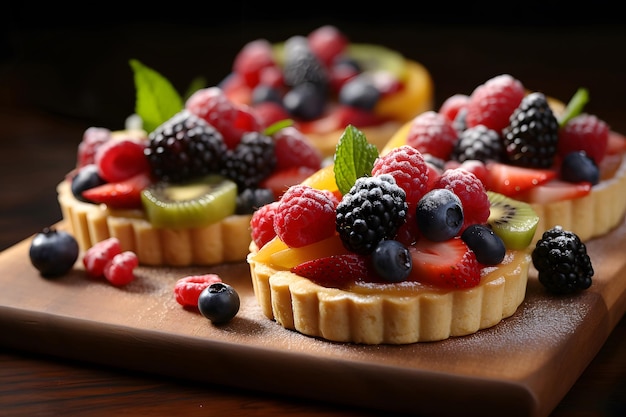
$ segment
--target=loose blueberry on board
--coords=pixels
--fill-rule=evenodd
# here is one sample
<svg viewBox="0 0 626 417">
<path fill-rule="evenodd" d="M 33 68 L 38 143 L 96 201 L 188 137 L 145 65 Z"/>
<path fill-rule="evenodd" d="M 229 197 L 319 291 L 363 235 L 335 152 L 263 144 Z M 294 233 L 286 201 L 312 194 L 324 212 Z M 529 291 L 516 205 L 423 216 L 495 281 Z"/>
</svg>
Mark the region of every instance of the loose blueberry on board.
<svg viewBox="0 0 626 417">
<path fill-rule="evenodd" d="M 240 299 L 238 294 L 232 286 L 223 282 L 218 282 L 210 285 L 201 292 L 198 298 L 198 308 L 201 314 L 215 324 L 221 324 L 230 321 L 238 313 L 240 306 Z"/>
<path fill-rule="evenodd" d="M 32 264 L 40 273 L 43 277 L 50 278 L 61 276 L 71 270 L 79 255 L 79 247 L 75 238 L 67 232 L 54 229 L 55 228 L 45 228 L 33 237 L 29 251 L 29 256 Z"/>
</svg>

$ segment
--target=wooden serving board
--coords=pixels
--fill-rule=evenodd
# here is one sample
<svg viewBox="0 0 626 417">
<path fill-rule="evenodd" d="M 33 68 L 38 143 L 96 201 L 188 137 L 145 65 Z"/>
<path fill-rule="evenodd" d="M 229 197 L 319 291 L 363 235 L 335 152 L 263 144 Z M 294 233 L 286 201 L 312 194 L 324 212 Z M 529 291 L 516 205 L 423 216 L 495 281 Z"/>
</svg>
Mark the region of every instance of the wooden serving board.
<svg viewBox="0 0 626 417">
<path fill-rule="evenodd" d="M 88 279 L 79 261 L 72 273 L 54 280 L 43 279 L 30 263 L 28 256 L 30 237 L 0 254 L 0 345 L 30 351 L 163 375 L 384 410 L 443 415 L 492 416 L 546 416 L 554 409 L 598 351 L 626 310 L 626 222 L 606 236 L 586 243 L 595 271 L 591 288 L 577 295 L 561 297 L 549 296 L 538 282 L 532 267 L 525 301 L 514 315 L 495 326 L 472 335 L 436 342 L 397 346 L 368 346 L 327 342 L 286 330 L 263 316 L 253 294 L 248 267 L 245 262 L 208 268 L 138 268 L 136 280 L 125 288 L 116 288 L 105 282 Z M 238 290 L 242 302 L 239 314 L 227 325 L 214 326 L 196 311 L 185 310 L 174 301 L 173 284 L 183 276 L 210 272 L 218 274 Z"/>
</svg>

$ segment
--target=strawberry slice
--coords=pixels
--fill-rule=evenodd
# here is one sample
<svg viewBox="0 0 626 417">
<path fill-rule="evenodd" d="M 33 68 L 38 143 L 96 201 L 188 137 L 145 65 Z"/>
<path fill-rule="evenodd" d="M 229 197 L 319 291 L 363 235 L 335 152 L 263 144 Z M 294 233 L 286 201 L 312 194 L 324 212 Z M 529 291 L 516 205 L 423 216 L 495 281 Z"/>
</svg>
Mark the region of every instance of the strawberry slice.
<svg viewBox="0 0 626 417">
<path fill-rule="evenodd" d="M 455 237 L 446 241 L 440 242 L 433 242 L 423 238 L 409 248 L 414 266 L 408 279 L 445 288 L 472 288 L 480 283 L 480 266 L 474 254 L 460 237 Z"/>
<path fill-rule="evenodd" d="M 378 125 L 384 121 L 384 119 L 370 111 L 344 105 L 338 105 L 324 116 L 315 120 L 307 122 L 300 122 L 298 127 L 304 134 L 313 133 L 320 133 L 320 134 L 333 132 L 339 130 L 343 130 L 347 125 L 351 124 L 359 128 Z"/>
<path fill-rule="evenodd" d="M 545 204 L 557 201 L 569 200 L 586 196 L 591 192 L 592 185 L 590 182 L 572 183 L 556 179 L 543 184 L 536 186 L 517 196 L 518 199 L 531 203 Z"/>
<path fill-rule="evenodd" d="M 611 155 L 620 154 L 626 152 L 626 137 L 619 133 L 610 130 L 608 138 L 606 154 Z"/>
<path fill-rule="evenodd" d="M 319 258 L 304 262 L 292 268 L 291 272 L 308 279 L 317 284 L 327 287 L 341 288 L 346 286 L 355 281 L 370 281 L 373 274 L 368 267 L 367 257 L 356 254 L 343 254 Z"/>
<path fill-rule="evenodd" d="M 111 208 L 118 209 L 142 208 L 141 193 L 151 182 L 149 174 L 145 172 L 140 173 L 123 181 L 108 183 L 83 191 L 82 196 L 91 202 L 105 204 Z"/>
<path fill-rule="evenodd" d="M 268 188 L 272 190 L 276 200 L 278 200 L 289 187 L 293 185 L 300 184 L 303 180 L 307 178 L 317 171 L 316 169 L 304 166 L 296 166 L 276 171 L 260 183 L 260 188 Z"/>
<path fill-rule="evenodd" d="M 556 170 L 530 168 L 515 166 L 493 161 L 489 161 L 486 165 L 489 174 L 484 186 L 489 190 L 511 197 L 551 180 L 557 176 Z"/>
</svg>

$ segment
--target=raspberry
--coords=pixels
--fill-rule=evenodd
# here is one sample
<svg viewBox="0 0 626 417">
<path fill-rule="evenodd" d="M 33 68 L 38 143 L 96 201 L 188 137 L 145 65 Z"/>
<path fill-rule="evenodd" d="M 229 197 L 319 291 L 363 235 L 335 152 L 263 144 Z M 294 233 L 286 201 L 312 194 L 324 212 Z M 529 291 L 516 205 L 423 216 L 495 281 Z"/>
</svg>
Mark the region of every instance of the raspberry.
<svg viewBox="0 0 626 417">
<path fill-rule="evenodd" d="M 119 140 L 111 140 L 104 143 L 97 149 L 95 156 L 95 162 L 98 168 L 98 175 L 107 182 L 117 182 L 125 180 L 142 172 L 150 172 L 150 164 L 144 153 L 146 146 L 145 142 L 129 139 L 123 139 Z"/>
<path fill-rule="evenodd" d="M 396 180 L 396 184 L 402 188 L 406 194 L 406 201 L 409 207 L 409 211 L 413 212 L 418 202 L 421 198 L 428 190 L 429 175 L 430 170 L 422 154 L 416 149 L 407 145 L 395 148 L 385 155 L 376 159 L 372 171 L 372 175 L 389 174 Z"/>
<path fill-rule="evenodd" d="M 82 140 L 78 146 L 77 161 L 77 169 L 87 165 L 95 163 L 95 156 L 97 149 L 111 138 L 111 132 L 108 128 L 90 127 L 84 131 Z"/>
<path fill-rule="evenodd" d="M 213 283 L 222 282 L 221 278 L 216 274 L 207 274 L 203 275 L 195 275 L 183 277 L 177 281 L 174 287 L 174 294 L 176 302 L 185 307 L 190 307 L 197 308 L 199 295 L 202 291 Z"/>
<path fill-rule="evenodd" d="M 382 174 L 372 177 L 361 177 L 357 179 L 354 185 L 348 193 L 344 195 L 336 210 L 336 228 L 345 247 L 351 251 L 363 255 L 369 255 L 376 247 L 381 240 L 394 237 L 399 229 L 406 221 L 408 206 L 405 200 L 406 194 L 402 188 L 396 184 L 394 177 L 388 174 Z"/>
<path fill-rule="evenodd" d="M 509 118 L 515 109 L 517 108 L 525 94 L 524 87 L 520 81 L 507 74 L 503 74 L 490 79 L 475 89 L 470 96 L 470 100 L 467 104 L 467 112 L 465 119 L 467 127 L 471 127 L 481 124 L 498 132 L 505 128 L 509 123 Z"/>
<path fill-rule="evenodd" d="M 464 94 L 454 94 L 446 99 L 441 106 L 438 112 L 446 117 L 453 122 L 456 118 L 460 110 L 466 108 L 469 101 L 469 96 Z"/>
<path fill-rule="evenodd" d="M 274 228 L 277 234 L 284 243 L 291 247 L 300 247 L 317 242 L 334 234 L 335 230 L 335 209 L 338 202 L 332 193 L 327 190 L 320 190 L 304 185 L 296 185 L 289 188 L 283 195 L 276 209 L 274 221 Z"/>
<path fill-rule="evenodd" d="M 490 203 L 484 185 L 475 174 L 462 168 L 446 169 L 435 183 L 433 188 L 446 188 L 455 193 L 461 201 L 464 215 L 464 221 L 459 232 L 460 235 L 470 224 L 482 224 L 486 223 L 490 213 Z"/>
<path fill-rule="evenodd" d="M 276 171 L 299 166 L 309 167 L 317 170 L 321 168 L 322 158 L 320 151 L 315 148 L 304 134 L 294 127 L 288 126 L 276 132 L 273 136 L 275 142 L 276 162 Z"/>
<path fill-rule="evenodd" d="M 259 84 L 261 71 L 266 68 L 271 67 L 275 67 L 276 65 L 273 55 L 272 45 L 266 39 L 257 39 L 246 44 L 235 57 L 233 64 L 233 71 L 241 76 L 249 87 L 253 88 Z"/>
<path fill-rule="evenodd" d="M 104 276 L 104 271 L 105 267 L 113 258 L 117 254 L 121 253 L 120 240 L 114 236 L 96 243 L 93 246 L 86 250 L 82 261 L 88 275 L 94 278 L 99 278 Z"/>
<path fill-rule="evenodd" d="M 330 67 L 333 62 L 337 57 L 342 55 L 347 49 L 349 41 L 343 33 L 335 27 L 331 25 L 326 25 L 318 28 L 309 33 L 308 38 L 309 46 L 311 50 L 326 67 Z"/>
<path fill-rule="evenodd" d="M 137 255 L 131 251 L 125 251 L 114 256 L 111 261 L 107 263 L 104 269 L 104 276 L 113 286 L 122 286 L 131 282 L 135 279 L 134 270 L 139 264 Z"/>
<path fill-rule="evenodd" d="M 581 114 L 569 120 L 559 131 L 559 141 L 557 147 L 557 153 L 562 159 L 570 152 L 583 150 L 596 164 L 600 164 L 606 154 L 610 128 L 605 122 L 593 115 L 585 114 Z"/>
<path fill-rule="evenodd" d="M 278 200 L 269 204 L 262 206 L 252 214 L 251 223 L 251 228 L 252 240 L 259 249 L 275 237 L 276 233 L 274 227 L 274 219 L 276 214 L 276 210 L 278 206 Z"/>
<path fill-rule="evenodd" d="M 185 108 L 197 116 L 203 119 L 221 133 L 226 144 L 229 149 L 234 149 L 240 141 L 243 133 L 251 131 L 262 131 L 261 123 L 256 117 L 249 107 L 232 103 L 219 87 L 210 87 L 198 90 L 188 98 L 185 104 Z"/>
<path fill-rule="evenodd" d="M 423 154 L 430 154 L 435 157 L 445 160 L 449 159 L 449 157 L 458 138 L 457 132 L 453 126 L 452 121 L 448 120 L 446 116 L 433 111 L 427 111 L 415 117 L 411 123 L 410 129 L 407 138 L 407 144 L 417 149 Z"/>
</svg>

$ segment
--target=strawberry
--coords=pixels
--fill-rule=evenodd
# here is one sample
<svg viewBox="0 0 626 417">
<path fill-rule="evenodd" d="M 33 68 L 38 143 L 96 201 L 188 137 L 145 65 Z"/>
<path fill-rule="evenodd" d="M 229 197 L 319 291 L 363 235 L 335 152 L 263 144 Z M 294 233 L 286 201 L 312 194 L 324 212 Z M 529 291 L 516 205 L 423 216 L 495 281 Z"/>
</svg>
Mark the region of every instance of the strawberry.
<svg viewBox="0 0 626 417">
<path fill-rule="evenodd" d="M 626 137 L 619 133 L 610 130 L 608 137 L 606 154 L 609 155 L 621 154 L 626 152 Z"/>
<path fill-rule="evenodd" d="M 107 182 L 113 183 L 125 180 L 140 173 L 150 171 L 149 161 L 144 154 L 144 150 L 146 146 L 145 142 L 132 139 L 108 140 L 98 148 L 95 155 L 95 162 L 98 168 L 98 175 Z"/>
<path fill-rule="evenodd" d="M 514 196 L 533 187 L 547 182 L 553 179 L 557 176 L 557 171 L 545 169 L 528 168 L 510 165 L 501 162 L 489 161 L 486 165 L 489 175 L 485 186 L 487 190 L 491 190 L 509 196 Z"/>
<path fill-rule="evenodd" d="M 474 254 L 460 237 L 455 237 L 442 242 L 433 242 L 423 238 L 418 240 L 416 244 L 409 248 L 414 266 L 408 279 L 445 288 L 472 288 L 480 283 L 480 266 Z"/>
<path fill-rule="evenodd" d="M 304 133 L 327 133 L 339 130 L 343 130 L 349 124 L 353 125 L 359 128 L 376 125 L 383 121 L 381 117 L 369 111 L 345 105 L 337 105 L 322 117 L 313 121 L 301 122 L 298 127 Z"/>
<path fill-rule="evenodd" d="M 569 200 L 586 196 L 591 192 L 592 184 L 588 182 L 572 183 L 556 179 L 550 181 L 533 187 L 519 195 L 516 198 L 533 203 L 545 204 L 557 201 Z"/>
<path fill-rule="evenodd" d="M 272 190 L 277 201 L 290 186 L 298 184 L 316 172 L 317 170 L 313 168 L 304 166 L 295 166 L 276 171 L 265 179 L 260 184 L 260 188 L 268 188 Z"/>
<path fill-rule="evenodd" d="M 82 196 L 92 202 L 105 204 L 114 209 L 129 209 L 142 207 L 141 194 L 142 190 L 151 184 L 151 176 L 145 172 L 140 173 L 123 181 L 108 183 L 83 191 Z"/>
<path fill-rule="evenodd" d="M 372 273 L 368 267 L 367 258 L 361 255 L 355 254 L 343 254 L 319 258 L 308 261 L 291 268 L 291 272 L 308 279 L 317 284 L 327 287 L 341 288 L 356 281 L 371 281 Z"/>
</svg>

